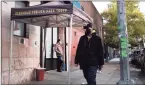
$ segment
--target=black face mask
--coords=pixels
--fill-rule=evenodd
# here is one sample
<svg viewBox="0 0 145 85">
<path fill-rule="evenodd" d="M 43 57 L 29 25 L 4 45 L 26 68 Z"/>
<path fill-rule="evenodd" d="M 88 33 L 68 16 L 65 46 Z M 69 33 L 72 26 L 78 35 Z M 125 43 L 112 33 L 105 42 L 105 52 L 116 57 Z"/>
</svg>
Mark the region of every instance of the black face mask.
<svg viewBox="0 0 145 85">
<path fill-rule="evenodd" d="M 95 34 L 97 33 L 92 33 L 93 36 L 97 35 Z"/>
<path fill-rule="evenodd" d="M 87 35 L 87 36 L 91 34 L 91 29 L 86 29 L 85 35 Z"/>
</svg>

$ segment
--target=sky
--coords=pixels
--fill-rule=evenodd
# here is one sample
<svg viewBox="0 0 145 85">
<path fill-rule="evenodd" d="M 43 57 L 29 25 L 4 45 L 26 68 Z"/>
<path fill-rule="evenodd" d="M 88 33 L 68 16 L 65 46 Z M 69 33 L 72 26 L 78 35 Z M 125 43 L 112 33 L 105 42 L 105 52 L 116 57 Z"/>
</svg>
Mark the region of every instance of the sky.
<svg viewBox="0 0 145 85">
<path fill-rule="evenodd" d="M 106 1 L 100 2 L 102 1 L 96 2 L 98 1 L 94 2 L 93 3 L 99 12 L 100 13 L 101 13 L 106 9 L 108 8 L 108 4 L 111 2 L 108 1 L 104 2 Z M 141 12 L 145 15 L 145 8 L 144 4 L 145 6 L 145 1 L 143 2 L 144 1 L 140 2 L 139 7 Z"/>
</svg>

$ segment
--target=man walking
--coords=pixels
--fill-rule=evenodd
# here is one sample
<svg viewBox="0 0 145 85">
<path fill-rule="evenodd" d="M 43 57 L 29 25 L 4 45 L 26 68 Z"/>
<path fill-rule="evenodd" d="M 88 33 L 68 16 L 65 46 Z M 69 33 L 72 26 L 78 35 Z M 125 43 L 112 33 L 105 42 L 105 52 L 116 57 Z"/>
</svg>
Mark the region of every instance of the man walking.
<svg viewBox="0 0 145 85">
<path fill-rule="evenodd" d="M 88 84 L 89 85 L 96 85 L 96 75 L 98 67 L 98 66 L 102 67 L 104 64 L 103 48 L 102 44 L 101 39 L 100 37 L 93 34 L 92 36 L 92 24 L 89 24 L 83 28 L 86 29 L 85 35 L 81 36 L 77 49 L 76 57 L 75 58 L 75 62 L 76 66 L 80 65 L 80 69 L 84 70 L 83 71 L 84 76 Z"/>
</svg>

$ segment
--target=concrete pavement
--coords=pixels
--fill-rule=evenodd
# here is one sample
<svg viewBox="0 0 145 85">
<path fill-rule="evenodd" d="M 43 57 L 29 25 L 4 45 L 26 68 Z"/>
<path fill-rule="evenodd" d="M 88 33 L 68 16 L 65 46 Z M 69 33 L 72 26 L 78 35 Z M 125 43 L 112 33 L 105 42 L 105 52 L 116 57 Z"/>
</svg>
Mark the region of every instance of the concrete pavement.
<svg viewBox="0 0 145 85">
<path fill-rule="evenodd" d="M 104 67 L 101 74 L 97 73 L 97 79 L 96 77 L 97 83 L 98 84 L 115 84 L 119 81 L 120 77 L 120 73 L 119 64 L 112 64 L 106 63 L 104 66 Z M 53 84 L 68 84 L 68 72 L 65 72 L 59 73 L 53 70 L 54 71 L 49 71 L 45 73 L 45 80 L 43 81 L 36 81 L 28 82 L 28 84 L 48 84 L 46 85 Z M 86 82 L 83 76 L 83 74 L 81 70 L 78 69 L 80 68 L 75 68 L 71 69 L 71 84 L 77 85 L 75 84 L 81 84 L 82 82 Z M 132 68 L 130 69 L 131 71 L 131 78 L 135 80 L 136 84 L 142 84 L 144 83 L 145 85 L 145 82 L 143 82 L 145 79 L 143 75 L 142 78 L 140 78 L 141 74 L 140 75 L 140 70 Z"/>
<path fill-rule="evenodd" d="M 115 63 L 113 64 L 118 63 L 120 62 L 120 58 L 114 58 L 110 60 L 109 63 Z M 131 60 L 131 58 L 129 58 L 129 63 Z"/>
</svg>

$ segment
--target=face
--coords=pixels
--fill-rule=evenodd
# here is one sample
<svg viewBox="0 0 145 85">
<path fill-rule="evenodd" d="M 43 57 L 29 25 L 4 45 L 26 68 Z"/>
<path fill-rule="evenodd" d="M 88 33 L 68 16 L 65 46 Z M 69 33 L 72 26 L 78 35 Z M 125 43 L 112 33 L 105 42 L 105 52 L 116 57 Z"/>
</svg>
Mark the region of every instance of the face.
<svg viewBox="0 0 145 85">
<path fill-rule="evenodd" d="M 88 35 L 92 34 L 92 30 L 93 29 L 89 28 L 87 29 L 86 30 L 86 35 Z"/>
</svg>

